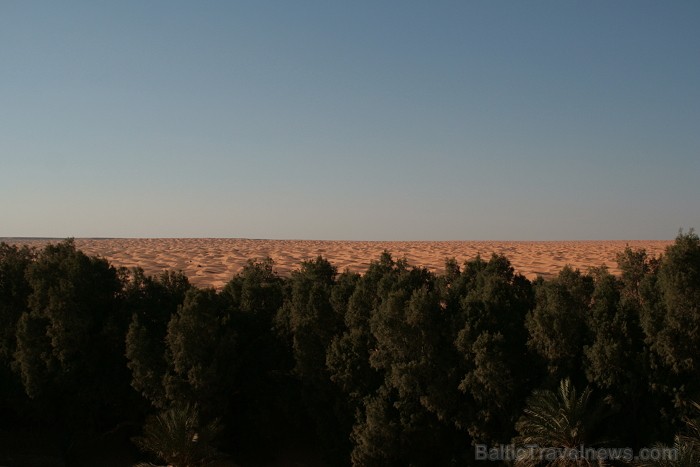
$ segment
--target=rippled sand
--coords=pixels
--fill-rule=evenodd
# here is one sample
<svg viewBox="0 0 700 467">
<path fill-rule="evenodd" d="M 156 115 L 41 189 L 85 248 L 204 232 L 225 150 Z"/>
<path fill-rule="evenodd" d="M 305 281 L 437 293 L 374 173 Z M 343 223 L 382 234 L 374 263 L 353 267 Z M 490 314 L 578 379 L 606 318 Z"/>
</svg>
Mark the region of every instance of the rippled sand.
<svg viewBox="0 0 700 467">
<path fill-rule="evenodd" d="M 322 255 L 341 270 L 362 272 L 387 249 L 395 259 L 406 258 L 410 265 L 423 266 L 437 272 L 444 270 L 445 258 L 455 258 L 460 264 L 479 254 L 487 260 L 493 252 L 506 255 L 517 271 L 532 279 L 539 275 L 549 278 L 567 264 L 585 271 L 591 267 L 607 265 L 613 274 L 618 272 L 614 256 L 628 246 L 634 249 L 644 249 L 651 255 L 659 255 L 673 241 L 508 241 L 403 241 L 391 242 L 343 241 L 276 240 L 180 238 L 162 239 L 75 239 L 76 246 L 88 254 L 102 256 L 116 266 L 132 267 L 140 266 L 149 274 L 156 274 L 164 270 L 183 270 L 194 285 L 220 288 L 243 267 L 248 259 L 272 257 L 279 275 L 288 275 L 291 271 L 299 268 L 301 262 Z M 59 240 L 34 239 L 6 239 L 0 240 L 10 243 L 39 246 Z"/>
</svg>

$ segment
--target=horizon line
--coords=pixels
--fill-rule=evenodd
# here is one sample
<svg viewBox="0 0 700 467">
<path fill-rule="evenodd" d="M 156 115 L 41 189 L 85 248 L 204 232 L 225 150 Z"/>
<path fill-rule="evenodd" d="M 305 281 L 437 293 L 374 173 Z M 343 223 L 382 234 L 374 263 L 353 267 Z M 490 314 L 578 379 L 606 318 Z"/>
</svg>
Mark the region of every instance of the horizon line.
<svg viewBox="0 0 700 467">
<path fill-rule="evenodd" d="M 165 240 L 169 239 L 196 240 L 233 240 L 307 242 L 357 242 L 390 243 L 408 242 L 425 243 L 483 242 L 603 242 L 626 242 L 673 241 L 676 238 L 612 238 L 590 239 L 569 239 L 565 238 L 559 239 L 444 239 L 440 240 L 432 239 L 336 239 L 310 238 L 277 238 L 243 237 L 199 236 L 161 236 L 157 237 L 149 236 L 86 236 L 82 237 L 76 236 L 0 236 L 0 241 L 11 240 L 50 241 L 54 240 L 61 241 L 70 239 L 81 240 Z"/>
</svg>

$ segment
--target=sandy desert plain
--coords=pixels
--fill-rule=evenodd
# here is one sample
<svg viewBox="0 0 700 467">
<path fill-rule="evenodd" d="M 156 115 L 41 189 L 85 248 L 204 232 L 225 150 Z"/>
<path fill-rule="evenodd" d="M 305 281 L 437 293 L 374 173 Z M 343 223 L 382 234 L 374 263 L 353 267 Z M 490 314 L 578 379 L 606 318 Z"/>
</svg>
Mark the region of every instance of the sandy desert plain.
<svg viewBox="0 0 700 467">
<path fill-rule="evenodd" d="M 251 259 L 273 258 L 277 272 L 283 276 L 300 267 L 302 261 L 314 259 L 321 254 L 341 271 L 364 272 L 371 261 L 376 260 L 384 250 L 389 251 L 395 259 L 405 258 L 410 265 L 425 267 L 438 273 L 443 272 L 446 258 L 455 258 L 460 264 L 479 255 L 488 260 L 492 253 L 505 255 L 511 262 L 516 271 L 531 279 L 540 275 L 546 278 L 553 276 L 566 265 L 586 271 L 591 267 L 606 265 L 612 273 L 618 273 L 616 255 L 628 246 L 633 249 L 645 249 L 649 255 L 659 256 L 672 240 L 598 241 L 337 241 L 206 238 L 75 238 L 76 247 L 88 254 L 104 257 L 117 267 L 142 267 L 147 274 L 157 274 L 165 270 L 182 270 L 195 286 L 221 288 Z M 42 247 L 46 244 L 60 241 L 60 239 L 14 238 L 0 238 L 7 243 Z"/>
</svg>

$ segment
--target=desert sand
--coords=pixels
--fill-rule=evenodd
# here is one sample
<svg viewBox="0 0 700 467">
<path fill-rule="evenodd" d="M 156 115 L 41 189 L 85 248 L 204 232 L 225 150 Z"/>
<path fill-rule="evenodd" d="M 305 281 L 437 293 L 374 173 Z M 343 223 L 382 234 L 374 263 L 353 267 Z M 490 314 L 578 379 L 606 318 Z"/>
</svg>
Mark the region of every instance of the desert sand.
<svg viewBox="0 0 700 467">
<path fill-rule="evenodd" d="M 251 259 L 270 257 L 275 261 L 275 269 L 281 275 L 289 275 L 291 271 L 299 268 L 302 261 L 314 259 L 321 254 L 342 272 L 346 269 L 361 273 L 387 249 L 395 259 L 404 258 L 412 265 L 425 267 L 438 273 L 444 270 L 445 258 L 455 258 L 460 264 L 479 255 L 487 260 L 493 252 L 508 257 L 516 271 L 531 279 L 539 276 L 550 277 L 567 265 L 586 271 L 591 267 L 606 265 L 613 274 L 618 273 L 615 257 L 628 246 L 633 249 L 645 249 L 649 255 L 659 255 L 673 241 L 398 241 L 394 242 L 370 241 L 257 240 L 253 239 L 187 238 L 138 239 L 115 238 L 111 239 L 75 239 L 76 246 L 88 254 L 104 257 L 117 267 L 142 267 L 147 274 L 157 274 L 165 270 L 182 270 L 196 286 L 221 288 Z M 10 243 L 41 247 L 47 243 L 61 241 L 57 239 L 28 239 L 6 238 L 0 240 Z"/>
</svg>

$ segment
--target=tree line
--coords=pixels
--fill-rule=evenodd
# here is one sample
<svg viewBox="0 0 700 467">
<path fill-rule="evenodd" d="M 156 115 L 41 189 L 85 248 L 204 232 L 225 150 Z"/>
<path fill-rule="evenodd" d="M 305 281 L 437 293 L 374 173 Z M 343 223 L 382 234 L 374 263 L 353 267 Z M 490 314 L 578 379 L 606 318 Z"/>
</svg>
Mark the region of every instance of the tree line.
<svg viewBox="0 0 700 467">
<path fill-rule="evenodd" d="M 676 446 L 697 464 L 700 445 L 691 433 L 698 423 L 700 392 L 700 240 L 693 231 L 680 234 L 661 257 L 649 257 L 644 250 L 627 249 L 618 254 L 619 276 L 602 267 L 583 272 L 566 267 L 556 277 L 531 281 L 515 272 L 506 256 L 477 257 L 461 265 L 450 259 L 440 275 L 384 253 L 362 274 L 339 270 L 323 257 L 304 262 L 288 277 L 277 276 L 272 259 L 252 260 L 220 290 L 193 287 L 183 273 L 170 271 L 155 276 L 112 266 L 104 259 L 82 253 L 70 239 L 39 250 L 0 243 L 0 430 L 41 428 L 58 443 L 67 465 L 79 465 L 81 448 L 121 431 L 142 459 L 176 466 L 202 465 L 226 452 L 245 466 L 267 461 L 276 451 L 291 446 L 308 446 L 320 465 L 387 466 L 475 465 L 474 445 L 538 444 L 544 447 L 627 446 L 636 450 L 659 443 Z M 521 458 L 520 465 L 544 465 L 536 459 Z"/>
</svg>

